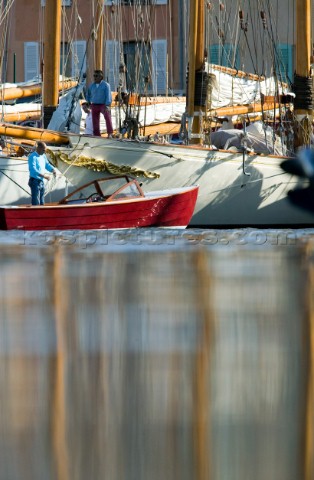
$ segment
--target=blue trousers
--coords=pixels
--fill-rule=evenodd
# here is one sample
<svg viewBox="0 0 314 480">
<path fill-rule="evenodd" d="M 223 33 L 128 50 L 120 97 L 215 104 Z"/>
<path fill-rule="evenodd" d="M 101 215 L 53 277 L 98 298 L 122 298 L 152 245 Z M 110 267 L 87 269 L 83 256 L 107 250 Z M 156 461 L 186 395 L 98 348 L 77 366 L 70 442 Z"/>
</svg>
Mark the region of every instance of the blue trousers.
<svg viewBox="0 0 314 480">
<path fill-rule="evenodd" d="M 44 192 L 45 190 L 44 181 L 30 177 L 28 184 L 31 190 L 31 193 L 32 205 L 44 205 Z"/>
</svg>

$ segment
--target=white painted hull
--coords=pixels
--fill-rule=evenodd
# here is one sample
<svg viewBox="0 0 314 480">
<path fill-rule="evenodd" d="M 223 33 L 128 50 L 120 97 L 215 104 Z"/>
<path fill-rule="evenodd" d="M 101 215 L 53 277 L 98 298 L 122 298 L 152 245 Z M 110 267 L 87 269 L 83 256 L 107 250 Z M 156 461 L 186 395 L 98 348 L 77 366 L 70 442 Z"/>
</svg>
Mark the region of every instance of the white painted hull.
<svg viewBox="0 0 314 480">
<path fill-rule="evenodd" d="M 28 163 L 26 158 L 2 157 L 0 155 L 0 205 L 8 205 L 31 204 L 31 198 L 30 189 L 28 185 L 29 177 Z M 51 192 L 49 184 L 45 187 L 47 193 L 45 197 L 46 201 L 52 202 L 57 201 L 64 197 L 67 187 L 69 192 L 73 189 L 63 177 L 58 177 Z"/>
<path fill-rule="evenodd" d="M 284 173 L 280 167 L 283 157 L 247 155 L 244 168 L 251 176 L 243 174 L 243 156 L 240 152 L 215 151 L 204 148 L 156 144 L 122 140 L 115 140 L 84 136 L 72 135 L 72 155 L 80 155 L 105 160 L 119 166 L 125 165 L 160 174 L 160 178 L 155 179 L 139 177 L 146 191 L 187 186 L 197 184 L 200 188 L 196 208 L 190 225 L 211 227 L 230 226 L 297 226 L 314 224 L 314 216 L 293 206 L 287 199 L 287 192 L 302 184 L 297 177 Z M 74 185 L 80 185 L 98 177 L 107 176 L 104 172 L 98 172 L 60 162 L 58 167 Z M 60 149 L 70 153 L 65 147 Z"/>
</svg>

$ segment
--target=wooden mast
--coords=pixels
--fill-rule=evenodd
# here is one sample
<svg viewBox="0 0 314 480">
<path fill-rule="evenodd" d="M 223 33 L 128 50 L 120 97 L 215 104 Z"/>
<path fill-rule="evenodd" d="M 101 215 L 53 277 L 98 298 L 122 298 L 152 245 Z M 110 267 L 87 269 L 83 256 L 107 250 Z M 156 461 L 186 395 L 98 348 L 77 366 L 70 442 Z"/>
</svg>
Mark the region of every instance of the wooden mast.
<svg viewBox="0 0 314 480">
<path fill-rule="evenodd" d="M 296 0 L 296 9 L 297 7 L 296 16 L 297 25 L 296 32 L 297 37 L 296 46 L 296 73 L 303 77 L 308 77 L 310 74 L 311 41 L 311 0 Z"/>
<path fill-rule="evenodd" d="M 95 69 L 103 70 L 103 37 L 104 19 L 104 15 L 103 6 L 104 2 L 100 0 L 97 0 L 96 11 L 95 34 L 94 41 L 95 39 L 94 54 L 94 59 Z"/>
<path fill-rule="evenodd" d="M 312 131 L 313 102 L 312 98 L 313 94 L 310 58 L 311 60 L 311 0 L 296 0 L 296 71 L 294 80 L 296 97 L 295 104 L 295 112 L 298 123 L 296 131 L 295 147 L 308 145 Z M 306 97 L 307 101 L 305 102 L 301 99 Z"/>
<path fill-rule="evenodd" d="M 187 108 L 188 117 L 193 118 L 192 125 L 191 143 L 202 143 L 201 130 L 202 117 L 201 113 L 204 112 L 206 107 L 197 105 L 195 100 L 196 72 L 200 72 L 204 64 L 204 1 L 200 0 L 190 0 L 190 21 L 189 44 L 189 60 L 188 83 Z"/>
<path fill-rule="evenodd" d="M 188 117 L 193 117 L 194 111 L 194 100 L 195 78 L 195 67 L 196 45 L 196 37 L 195 32 L 197 29 L 197 12 L 198 0 L 190 0 L 190 21 L 189 40 L 188 63 L 188 74 L 187 97 L 187 113 Z"/>
<path fill-rule="evenodd" d="M 61 31 L 61 0 L 46 0 L 44 19 L 45 28 L 44 29 L 44 55 L 43 78 L 43 104 L 44 128 L 47 128 L 53 113 L 58 105 L 59 94 L 58 90 L 60 69 L 60 53 Z"/>
</svg>

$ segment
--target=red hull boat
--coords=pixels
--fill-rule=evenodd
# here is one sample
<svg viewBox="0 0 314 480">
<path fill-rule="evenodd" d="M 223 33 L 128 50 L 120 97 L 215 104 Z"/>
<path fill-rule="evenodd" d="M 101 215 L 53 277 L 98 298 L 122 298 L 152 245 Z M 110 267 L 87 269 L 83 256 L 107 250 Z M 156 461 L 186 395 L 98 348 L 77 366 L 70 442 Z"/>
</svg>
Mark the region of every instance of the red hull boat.
<svg viewBox="0 0 314 480">
<path fill-rule="evenodd" d="M 187 187 L 164 191 L 144 193 L 137 180 L 125 175 L 93 181 L 79 188 L 57 203 L 49 203 L 43 206 L 22 205 L 18 206 L 0 206 L 0 229 L 5 230 L 17 229 L 22 230 L 58 230 L 117 229 L 143 227 L 169 227 L 185 228 L 189 223 L 195 207 L 198 191 L 198 186 Z"/>
</svg>

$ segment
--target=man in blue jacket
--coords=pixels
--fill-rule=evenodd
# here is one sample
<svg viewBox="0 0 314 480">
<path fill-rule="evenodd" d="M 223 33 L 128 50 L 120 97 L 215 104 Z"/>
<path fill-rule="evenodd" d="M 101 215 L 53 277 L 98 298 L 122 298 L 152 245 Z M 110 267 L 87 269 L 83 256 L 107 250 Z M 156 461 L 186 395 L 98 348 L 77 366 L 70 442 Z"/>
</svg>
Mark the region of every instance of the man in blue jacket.
<svg viewBox="0 0 314 480">
<path fill-rule="evenodd" d="M 94 70 L 94 81 L 89 87 L 87 91 L 86 98 L 87 102 L 91 105 L 92 118 L 93 122 L 93 131 L 95 136 L 100 136 L 100 113 L 102 113 L 105 119 L 108 137 L 112 137 L 113 130 L 111 116 L 110 111 L 111 101 L 112 103 L 111 89 L 109 84 L 103 80 L 103 72 L 100 70 Z"/>
<path fill-rule="evenodd" d="M 31 190 L 32 205 L 44 205 L 44 192 L 45 190 L 44 179 L 50 180 L 50 175 L 46 171 L 56 175 L 56 171 L 52 165 L 49 162 L 45 153 L 47 147 L 45 143 L 41 141 L 38 141 L 36 150 L 29 155 L 28 160 L 28 164 L 30 176 L 29 182 L 28 184 Z"/>
</svg>

